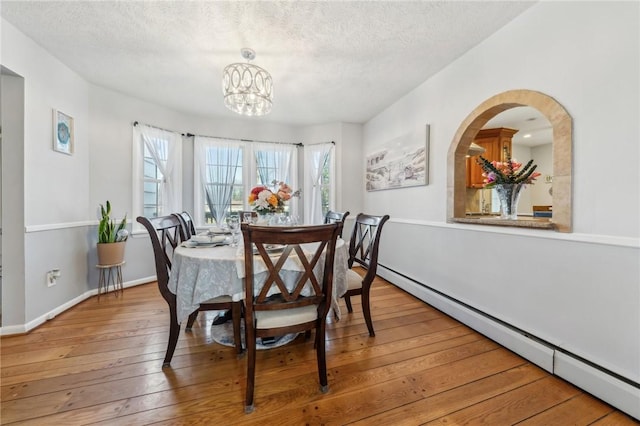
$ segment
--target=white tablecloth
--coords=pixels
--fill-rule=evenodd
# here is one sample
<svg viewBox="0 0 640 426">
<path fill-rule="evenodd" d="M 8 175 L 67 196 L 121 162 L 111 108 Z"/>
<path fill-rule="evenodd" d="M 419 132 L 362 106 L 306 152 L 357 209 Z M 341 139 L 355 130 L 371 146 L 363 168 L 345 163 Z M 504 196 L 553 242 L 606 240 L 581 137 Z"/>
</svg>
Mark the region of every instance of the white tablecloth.
<svg viewBox="0 0 640 426">
<path fill-rule="evenodd" d="M 170 291 L 177 295 L 177 318 L 180 323 L 199 307 L 200 303 L 217 296 L 230 295 L 235 301 L 244 299 L 244 250 L 241 245 L 235 248 L 226 245 L 213 247 L 177 247 L 174 253 L 171 272 L 168 286 Z M 334 275 L 332 305 L 335 315 L 339 318 L 340 314 L 338 299 L 347 291 L 347 281 L 346 276 L 348 256 L 348 245 L 340 238 L 336 245 L 336 256 L 334 262 Z M 297 259 L 290 259 L 284 268 L 293 271 L 301 271 L 302 267 Z M 260 271 L 260 262 L 255 262 L 256 274 Z M 263 263 L 261 269 L 265 270 Z"/>
</svg>

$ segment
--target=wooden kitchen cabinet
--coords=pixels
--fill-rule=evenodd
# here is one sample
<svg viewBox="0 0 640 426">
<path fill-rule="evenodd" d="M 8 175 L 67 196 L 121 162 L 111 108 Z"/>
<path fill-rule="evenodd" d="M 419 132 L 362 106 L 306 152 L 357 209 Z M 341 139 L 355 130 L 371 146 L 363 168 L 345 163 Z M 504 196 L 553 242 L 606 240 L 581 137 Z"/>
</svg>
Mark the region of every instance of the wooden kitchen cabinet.
<svg viewBox="0 0 640 426">
<path fill-rule="evenodd" d="M 474 140 L 474 143 L 484 148 L 485 152 L 481 155 L 489 161 L 506 161 L 512 150 L 512 136 L 519 131 L 507 128 L 495 128 L 491 129 L 483 129 L 479 131 Z M 484 177 L 482 176 L 483 170 L 481 166 L 476 162 L 480 159 L 478 155 L 467 158 L 466 181 L 468 188 L 482 188 Z"/>
</svg>

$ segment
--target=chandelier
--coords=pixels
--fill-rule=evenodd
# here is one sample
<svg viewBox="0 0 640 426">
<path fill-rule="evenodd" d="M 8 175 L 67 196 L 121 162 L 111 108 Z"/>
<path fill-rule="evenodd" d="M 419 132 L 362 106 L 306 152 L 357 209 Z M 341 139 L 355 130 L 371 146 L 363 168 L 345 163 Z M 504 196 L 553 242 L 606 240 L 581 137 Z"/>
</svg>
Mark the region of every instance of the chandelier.
<svg viewBox="0 0 640 426">
<path fill-rule="evenodd" d="M 255 53 L 252 49 L 244 48 L 240 50 L 242 55 L 247 61 L 247 63 L 234 63 L 227 66 L 223 72 L 223 86 L 224 100 L 226 107 L 233 111 L 243 115 L 252 116 L 259 116 L 267 114 L 271 111 L 273 94 L 272 77 L 266 70 L 248 62 L 255 58 Z"/>
</svg>

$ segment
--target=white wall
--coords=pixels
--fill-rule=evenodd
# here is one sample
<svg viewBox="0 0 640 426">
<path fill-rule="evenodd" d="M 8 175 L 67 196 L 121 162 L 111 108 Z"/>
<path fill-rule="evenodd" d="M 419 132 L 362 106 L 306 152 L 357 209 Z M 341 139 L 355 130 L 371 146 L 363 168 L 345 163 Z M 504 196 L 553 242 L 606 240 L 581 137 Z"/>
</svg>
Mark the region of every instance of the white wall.
<svg viewBox="0 0 640 426">
<path fill-rule="evenodd" d="M 2 65 L 24 78 L 23 110 L 11 125 L 24 127 L 24 137 L 11 143 L 21 144 L 19 157 L 13 157 L 13 170 L 21 174 L 14 178 L 17 184 L 24 182 L 22 217 L 2 217 L 6 227 L 21 232 L 20 243 L 12 246 L 16 260 L 10 261 L 8 251 L 4 253 L 4 267 L 5 277 L 3 289 L 3 326 L 22 325 L 76 297 L 80 288 L 86 288 L 87 270 L 86 254 L 88 250 L 86 223 L 88 216 L 89 182 L 88 97 L 89 84 L 3 20 L 1 25 Z M 53 151 L 53 109 L 60 110 L 74 117 L 75 153 L 70 156 Z M 46 272 L 60 267 L 62 274 L 55 287 L 46 286 Z M 14 282 L 9 281 L 9 276 L 16 277 Z M 11 295 L 6 293 L 11 288 Z M 61 232 L 58 228 L 67 229 Z"/>
<path fill-rule="evenodd" d="M 637 162 L 639 155 L 639 43 L 638 2 L 540 2 L 364 125 L 363 137 L 364 153 L 372 152 L 378 145 L 408 131 L 413 125 L 431 124 L 431 184 L 426 187 L 366 193 L 364 208 L 392 215 L 384 236 L 379 261 L 386 267 L 416 281 L 415 288 L 426 285 L 635 382 L 640 382 L 639 200 L 640 190 Z M 537 90 L 553 97 L 565 107 L 573 118 L 574 150 L 573 161 L 574 233 L 562 235 L 553 232 L 446 223 L 447 153 L 460 123 L 482 102 L 495 94 L 514 89 Z"/>
<path fill-rule="evenodd" d="M 2 301 L 2 324 L 21 324 L 25 322 L 25 286 L 20 284 L 25 281 L 24 240 L 24 147 L 23 143 L 24 135 L 24 79 L 15 75 L 6 75 L 10 71 L 3 68 L 0 78 L 0 87 L 2 110 L 1 122 L 2 128 L 2 176 L 5 187 L 2 193 L 3 204 L 2 225 Z"/>
<path fill-rule="evenodd" d="M 336 164 L 337 172 L 337 184 L 338 190 L 337 209 L 341 211 L 349 211 L 352 215 L 347 219 L 352 219 L 360 212 L 364 211 L 363 205 L 364 195 L 365 176 L 364 171 L 365 159 L 362 152 L 362 125 L 353 123 L 341 123 L 341 139 L 338 148 L 338 160 Z"/>
</svg>

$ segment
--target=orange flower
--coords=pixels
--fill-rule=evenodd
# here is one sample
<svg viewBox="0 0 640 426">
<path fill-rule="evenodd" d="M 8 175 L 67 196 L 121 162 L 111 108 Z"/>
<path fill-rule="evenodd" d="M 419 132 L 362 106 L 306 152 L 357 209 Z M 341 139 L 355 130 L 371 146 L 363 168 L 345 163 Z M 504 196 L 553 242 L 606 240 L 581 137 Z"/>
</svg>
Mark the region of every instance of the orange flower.
<svg viewBox="0 0 640 426">
<path fill-rule="evenodd" d="M 293 192 L 290 186 L 283 182 L 273 181 L 274 191 L 264 186 L 253 187 L 248 197 L 248 201 L 254 210 L 260 213 L 264 213 L 283 212 L 285 207 L 285 202 L 291 199 L 291 198 L 300 196 L 300 191 Z"/>
</svg>

